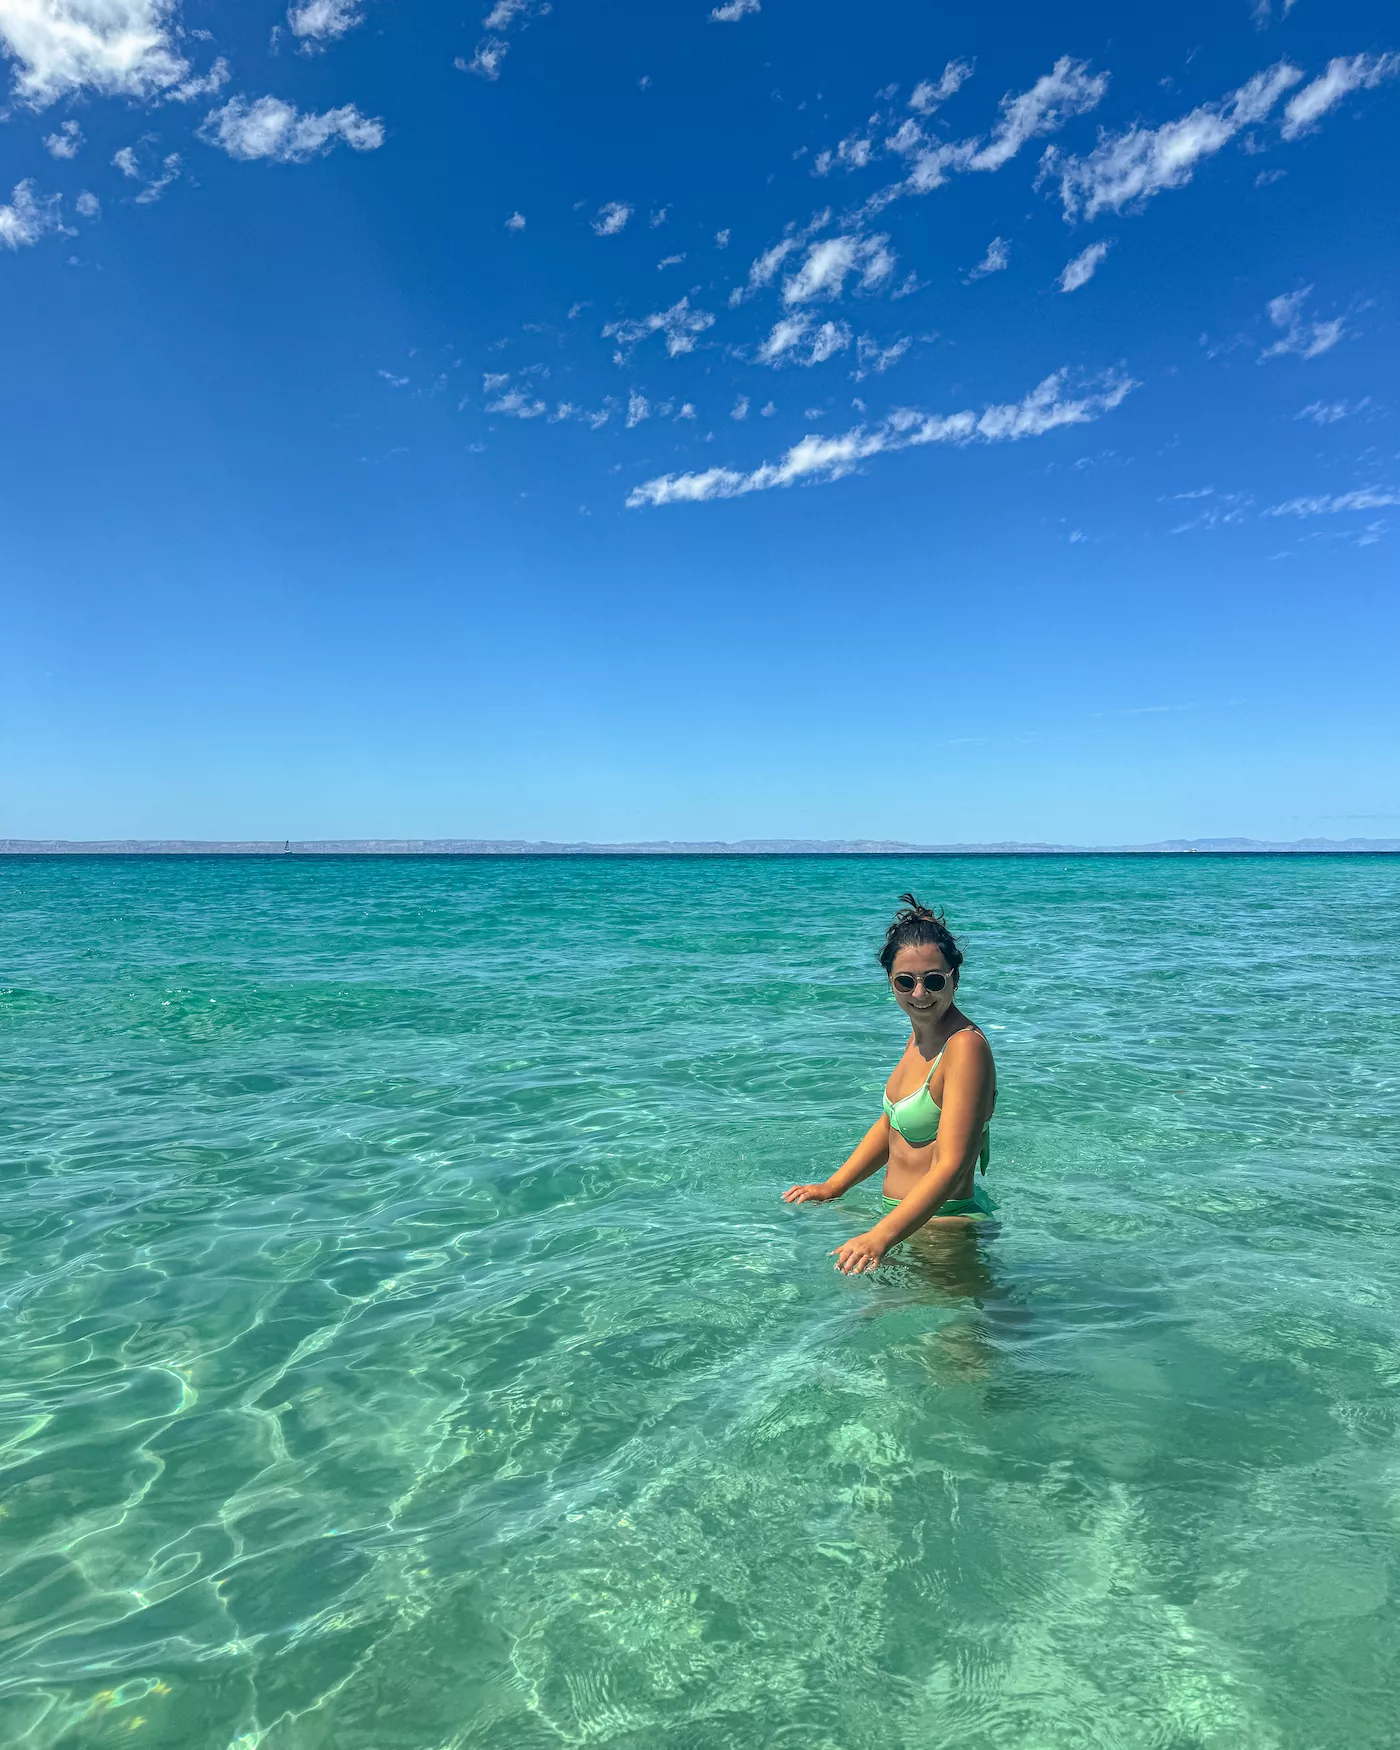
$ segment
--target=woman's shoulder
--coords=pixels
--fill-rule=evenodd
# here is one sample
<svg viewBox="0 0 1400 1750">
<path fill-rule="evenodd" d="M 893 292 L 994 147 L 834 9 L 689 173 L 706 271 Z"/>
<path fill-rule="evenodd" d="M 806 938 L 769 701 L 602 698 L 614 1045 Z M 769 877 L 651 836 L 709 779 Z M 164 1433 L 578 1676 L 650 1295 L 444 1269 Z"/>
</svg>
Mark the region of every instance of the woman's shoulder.
<svg viewBox="0 0 1400 1750">
<path fill-rule="evenodd" d="M 993 1060 L 990 1043 L 977 1025 L 971 1021 L 950 1036 L 944 1047 L 943 1055 L 945 1063 L 973 1066 L 979 1064 L 991 1064 Z"/>
</svg>

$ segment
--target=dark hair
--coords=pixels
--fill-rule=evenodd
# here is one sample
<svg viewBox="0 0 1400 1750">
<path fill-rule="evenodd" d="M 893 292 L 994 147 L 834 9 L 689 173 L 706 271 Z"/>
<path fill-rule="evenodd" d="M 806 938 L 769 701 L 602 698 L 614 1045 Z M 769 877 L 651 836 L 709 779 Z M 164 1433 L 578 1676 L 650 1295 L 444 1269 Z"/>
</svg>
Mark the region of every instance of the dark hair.
<svg viewBox="0 0 1400 1750">
<path fill-rule="evenodd" d="M 949 968 L 957 971 L 963 961 L 963 954 L 954 937 L 947 927 L 942 912 L 923 907 L 911 893 L 901 894 L 902 907 L 889 926 L 878 959 L 887 974 L 891 971 L 895 957 L 902 948 L 915 945 L 931 945 L 940 949 Z"/>
</svg>

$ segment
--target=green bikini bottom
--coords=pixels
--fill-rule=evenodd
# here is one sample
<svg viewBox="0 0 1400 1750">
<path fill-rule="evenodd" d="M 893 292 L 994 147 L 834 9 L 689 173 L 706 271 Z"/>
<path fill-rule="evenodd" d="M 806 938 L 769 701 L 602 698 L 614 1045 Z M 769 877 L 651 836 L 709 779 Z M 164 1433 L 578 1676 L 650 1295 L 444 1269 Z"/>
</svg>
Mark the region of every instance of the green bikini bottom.
<svg viewBox="0 0 1400 1750">
<path fill-rule="evenodd" d="M 977 1183 L 972 1197 L 965 1199 L 949 1199 L 936 1208 L 929 1219 L 937 1217 L 962 1217 L 976 1221 L 984 1221 L 994 1218 L 999 1206 L 983 1184 Z M 902 1200 L 884 1195 L 883 1200 L 885 1214 L 897 1208 Z"/>
</svg>

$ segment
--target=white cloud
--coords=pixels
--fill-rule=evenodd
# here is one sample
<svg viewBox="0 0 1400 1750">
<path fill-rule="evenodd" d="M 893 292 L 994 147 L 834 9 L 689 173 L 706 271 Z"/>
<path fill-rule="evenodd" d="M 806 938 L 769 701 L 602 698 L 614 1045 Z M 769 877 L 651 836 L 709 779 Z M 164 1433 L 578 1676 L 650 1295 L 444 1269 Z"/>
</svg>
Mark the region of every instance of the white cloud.
<svg viewBox="0 0 1400 1750">
<path fill-rule="evenodd" d="M 1309 130 L 1330 110 L 1352 91 L 1363 88 L 1370 89 L 1400 73 L 1400 55 L 1389 53 L 1376 56 L 1361 54 L 1350 57 L 1337 57 L 1330 61 L 1324 73 L 1295 95 L 1285 108 L 1282 134 L 1284 139 L 1293 140 Z"/>
<path fill-rule="evenodd" d="M 1333 424 L 1363 411 L 1370 403 L 1371 398 L 1367 396 L 1355 402 L 1330 402 L 1314 401 L 1300 410 L 1295 419 L 1309 419 L 1320 425 Z"/>
<path fill-rule="evenodd" d="M 128 179 L 145 182 L 142 191 L 134 197 L 136 204 L 151 204 L 160 199 L 165 189 L 178 179 L 182 170 L 181 156 L 176 151 L 165 155 L 157 172 L 150 176 L 142 169 L 136 148 L 129 146 L 119 149 L 113 156 L 112 163 Z M 139 144 L 143 146 L 151 143 L 153 136 L 146 136 Z"/>
<path fill-rule="evenodd" d="M 657 264 L 658 271 L 662 270 L 675 265 L 683 264 L 686 259 L 686 253 L 676 253 L 661 259 Z"/>
<path fill-rule="evenodd" d="M 24 179 L 14 187 L 9 205 L 0 205 L 0 242 L 13 251 L 36 243 L 41 237 L 65 231 L 60 216 L 60 196 L 37 197 L 33 179 Z"/>
<path fill-rule="evenodd" d="M 673 357 L 694 351 L 696 337 L 714 325 L 715 315 L 698 309 L 691 309 L 687 295 L 665 311 L 651 314 L 641 319 L 623 320 L 606 325 L 601 332 L 605 338 L 617 338 L 620 350 L 614 355 L 617 362 L 623 362 L 627 352 L 652 334 L 661 333 L 664 337 L 668 354 Z"/>
<path fill-rule="evenodd" d="M 760 0 L 726 0 L 726 2 L 713 9 L 709 16 L 710 22 L 736 22 L 750 14 L 757 14 L 761 9 Z"/>
<path fill-rule="evenodd" d="M 523 214 L 515 210 L 505 223 L 503 227 L 512 232 L 519 232 L 525 230 L 527 222 Z"/>
<path fill-rule="evenodd" d="M 912 343 L 909 336 L 899 338 L 883 349 L 871 336 L 861 335 L 857 342 L 857 353 L 859 368 L 855 374 L 858 380 L 872 372 L 880 375 L 903 357 Z"/>
<path fill-rule="evenodd" d="M 606 204 L 592 222 L 592 228 L 598 236 L 611 236 L 620 233 L 626 226 L 632 215 L 633 209 L 629 204 L 614 201 Z"/>
<path fill-rule="evenodd" d="M 742 395 L 737 398 L 730 415 L 733 420 L 742 421 L 747 420 L 750 409 L 750 398 Z"/>
<path fill-rule="evenodd" d="M 846 324 L 828 321 L 818 326 L 810 314 L 801 312 L 778 321 L 756 355 L 758 362 L 770 365 L 794 363 L 809 367 L 822 363 L 850 346 L 852 335 Z"/>
<path fill-rule="evenodd" d="M 551 11 L 550 5 L 532 0 L 497 0 L 483 20 L 484 27 L 492 33 L 479 41 L 469 62 L 459 56 L 453 64 L 460 70 L 470 72 L 490 81 L 499 80 L 501 66 L 511 46 L 499 32 L 509 29 L 517 23 L 527 24 L 533 18 L 545 16 Z"/>
<path fill-rule="evenodd" d="M 731 233 L 729 228 L 725 228 L 716 232 L 714 240 L 716 247 L 723 249 L 728 247 Z"/>
<path fill-rule="evenodd" d="M 974 71 L 974 63 L 967 60 L 954 60 L 947 63 L 942 74 L 937 82 L 921 81 L 915 87 L 909 100 L 908 107 L 921 115 L 928 115 L 958 91 Z"/>
<path fill-rule="evenodd" d="M 902 196 L 928 193 L 946 184 L 954 174 L 970 170 L 995 171 L 1011 160 L 1030 138 L 1055 131 L 1073 118 L 1098 106 L 1108 86 L 1108 76 L 1091 74 L 1086 63 L 1064 56 L 1027 91 L 1002 98 L 1000 116 L 987 141 L 977 136 L 953 143 L 932 139 L 911 116 L 884 142 L 886 149 L 911 161 L 905 178 L 871 197 L 864 212 L 875 213 Z M 951 63 L 944 79 L 957 69 L 959 84 L 966 75 L 962 63 Z"/>
<path fill-rule="evenodd" d="M 914 154 L 907 178 L 896 189 L 876 198 L 879 205 L 901 193 L 924 194 L 942 186 L 950 179 L 950 173 L 965 171 L 979 148 L 976 139 L 963 142 L 937 145 L 920 149 Z"/>
<path fill-rule="evenodd" d="M 533 10 L 529 0 L 496 0 L 496 3 L 482 21 L 484 28 L 491 31 L 501 31 L 509 28 L 517 19 L 530 14 Z"/>
<path fill-rule="evenodd" d="M 649 400 L 633 390 L 629 395 L 626 423 L 627 429 L 631 429 L 649 417 L 651 412 Z"/>
<path fill-rule="evenodd" d="M 1067 263 L 1057 282 L 1061 293 L 1072 292 L 1082 287 L 1092 278 L 1111 247 L 1111 241 L 1102 240 L 1089 246 Z"/>
<path fill-rule="evenodd" d="M 1066 56 L 1059 59 L 1050 73 L 1041 77 L 1028 91 L 1013 97 L 1009 93 L 1001 102 L 1002 113 L 987 145 L 979 149 L 968 161 L 969 169 L 994 170 L 1001 168 L 1033 137 L 1059 130 L 1069 120 L 1096 107 L 1108 88 L 1108 75 L 1091 75 L 1086 64 Z"/>
<path fill-rule="evenodd" d="M 929 444 L 1015 441 L 1063 426 L 1086 423 L 1117 407 L 1136 385 L 1130 378 L 1111 376 L 1074 399 L 1064 397 L 1068 373 L 1062 370 L 1047 378 L 1019 402 L 941 417 L 904 408 L 870 428 L 859 426 L 837 437 L 805 436 L 776 463 L 766 463 L 748 473 L 720 467 L 697 473 L 659 476 L 636 487 L 626 501 L 630 508 L 731 498 L 806 482 L 835 481 L 875 455 Z"/>
<path fill-rule="evenodd" d="M 1066 217 L 1091 219 L 1105 209 L 1120 211 L 1126 206 L 1143 203 L 1161 190 L 1179 188 L 1191 180 L 1199 163 L 1219 151 L 1244 128 L 1262 122 L 1282 94 L 1303 77 L 1300 71 L 1283 61 L 1255 76 L 1221 102 L 1202 105 L 1181 118 L 1157 128 L 1135 127 L 1120 135 L 1106 137 L 1085 157 L 1065 156 L 1052 147 L 1044 154 L 1042 176 L 1057 177 Z"/>
<path fill-rule="evenodd" d="M 998 235 L 991 241 L 983 258 L 966 276 L 964 283 L 970 283 L 988 275 L 1005 270 L 1009 265 L 1010 244 Z"/>
<path fill-rule="evenodd" d="M 54 158 L 62 160 L 73 160 L 85 142 L 79 125 L 74 119 L 63 122 L 57 132 L 44 136 L 43 143 L 46 149 Z"/>
<path fill-rule="evenodd" d="M 793 224 L 789 224 L 782 239 L 760 254 L 751 264 L 746 285 L 731 292 L 729 300 L 731 306 L 738 306 L 749 296 L 772 283 L 784 262 L 831 222 L 831 208 L 825 208 L 814 216 L 807 225 L 799 228 Z M 726 241 L 730 233 L 725 232 Z"/>
<path fill-rule="evenodd" d="M 510 381 L 510 372 L 502 373 L 486 373 L 483 378 L 483 393 L 490 394 L 504 387 Z"/>
<path fill-rule="evenodd" d="M 94 220 L 100 217 L 101 207 L 98 197 L 90 191 L 85 190 L 80 192 L 75 201 L 75 208 L 79 215 L 90 220 Z"/>
<path fill-rule="evenodd" d="M 511 46 L 504 39 L 488 38 L 481 41 L 477 46 L 470 62 L 460 57 L 453 63 L 459 70 L 471 72 L 490 81 L 496 81 L 500 76 L 500 67 Z"/>
<path fill-rule="evenodd" d="M 794 238 L 790 237 L 782 240 L 765 251 L 751 263 L 746 290 L 754 291 L 771 283 L 782 263 L 798 245 Z M 742 298 L 743 292 L 739 291 L 735 295 Z"/>
<path fill-rule="evenodd" d="M 819 296 L 840 297 L 849 274 L 859 271 L 862 289 L 871 289 L 887 278 L 893 270 L 895 258 L 888 248 L 888 236 L 862 237 L 852 233 L 812 243 L 802 266 L 785 283 L 783 297 L 788 305 L 808 301 Z"/>
<path fill-rule="evenodd" d="M 817 176 L 826 176 L 838 161 L 844 164 L 848 170 L 865 168 L 872 160 L 875 149 L 873 139 L 854 133 L 840 141 L 834 151 L 825 149 L 815 158 L 813 174 Z"/>
<path fill-rule="evenodd" d="M 83 87 L 107 94 L 146 98 L 179 86 L 190 75 L 189 63 L 175 51 L 172 26 L 176 0 L 0 0 L 0 41 L 19 67 L 16 79 L 17 96 L 37 109 Z"/>
<path fill-rule="evenodd" d="M 297 38 L 324 41 L 337 39 L 362 22 L 363 15 L 357 8 L 356 0 L 303 0 L 303 4 L 290 6 L 286 15 L 289 29 Z"/>
<path fill-rule="evenodd" d="M 206 116 L 198 131 L 199 137 L 241 160 L 265 159 L 283 163 L 301 163 L 330 151 L 340 140 L 358 151 L 373 150 L 384 144 L 384 129 L 380 120 L 364 117 L 353 104 L 320 113 L 299 113 L 294 106 L 270 95 L 250 102 L 238 97 Z"/>
<path fill-rule="evenodd" d="M 547 411 L 546 402 L 534 398 L 526 391 L 516 388 L 501 394 L 496 401 L 487 404 L 485 412 L 526 420 L 544 415 Z"/>
<path fill-rule="evenodd" d="M 1289 515 L 1305 517 L 1346 512 L 1356 512 L 1387 507 L 1400 506 L 1400 490 L 1371 487 L 1337 495 L 1322 495 L 1297 498 L 1269 508 L 1265 514 L 1275 517 Z"/>
<path fill-rule="evenodd" d="M 1304 315 L 1304 308 L 1313 288 L 1307 287 L 1293 293 L 1279 296 L 1269 301 L 1267 311 L 1271 324 L 1281 331 L 1281 337 L 1261 353 L 1261 361 L 1277 356 L 1294 355 L 1306 359 L 1316 357 L 1332 349 L 1345 335 L 1344 319 L 1339 317 L 1325 321 L 1309 320 Z"/>
</svg>

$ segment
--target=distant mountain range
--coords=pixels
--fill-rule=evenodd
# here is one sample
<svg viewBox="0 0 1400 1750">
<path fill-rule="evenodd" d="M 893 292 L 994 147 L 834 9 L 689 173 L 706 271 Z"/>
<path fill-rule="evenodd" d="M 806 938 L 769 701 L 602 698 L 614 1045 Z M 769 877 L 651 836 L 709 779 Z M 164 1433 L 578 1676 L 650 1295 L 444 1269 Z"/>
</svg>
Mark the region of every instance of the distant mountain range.
<svg viewBox="0 0 1400 1750">
<path fill-rule="evenodd" d="M 86 841 L 0 839 L 0 856 L 495 856 L 499 857 L 558 856 L 1077 856 L 1195 854 L 1216 855 L 1265 854 L 1400 854 L 1400 839 L 1307 839 L 1285 842 L 1232 838 L 1194 839 L 1177 839 L 1138 845 L 1098 846 L 1014 842 L 931 845 L 882 840 L 832 840 L 659 841 L 613 844 L 452 839 L 436 840 L 394 839 L 279 841 L 118 840 Z"/>
</svg>

